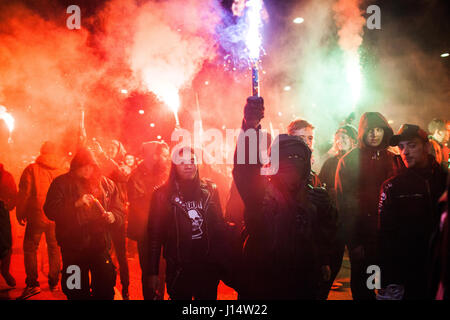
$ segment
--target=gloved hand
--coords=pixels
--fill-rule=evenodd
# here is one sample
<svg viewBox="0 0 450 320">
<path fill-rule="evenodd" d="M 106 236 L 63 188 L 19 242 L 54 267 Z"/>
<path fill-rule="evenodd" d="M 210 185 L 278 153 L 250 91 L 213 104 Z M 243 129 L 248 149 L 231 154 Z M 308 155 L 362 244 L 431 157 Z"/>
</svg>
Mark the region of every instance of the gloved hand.
<svg viewBox="0 0 450 320">
<path fill-rule="evenodd" d="M 244 108 L 244 121 L 248 129 L 249 128 L 256 128 L 259 124 L 259 123 L 264 116 L 264 101 L 262 97 L 256 97 L 252 96 L 247 98 L 247 102 Z"/>
<path fill-rule="evenodd" d="M 330 208 L 331 204 L 331 199 L 326 189 L 321 187 L 312 187 L 314 188 L 309 188 L 307 191 L 307 196 L 310 201 L 319 208 L 323 210 Z"/>
</svg>

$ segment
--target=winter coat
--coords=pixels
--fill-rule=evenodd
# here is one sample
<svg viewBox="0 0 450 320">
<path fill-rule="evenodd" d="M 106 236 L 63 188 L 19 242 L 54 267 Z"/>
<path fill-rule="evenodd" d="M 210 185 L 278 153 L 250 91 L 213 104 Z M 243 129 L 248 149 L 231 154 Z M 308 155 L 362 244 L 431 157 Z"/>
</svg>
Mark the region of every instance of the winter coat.
<svg viewBox="0 0 450 320">
<path fill-rule="evenodd" d="M 379 192 L 383 182 L 397 173 L 397 170 L 403 166 L 399 158 L 387 150 L 389 141 L 394 132 L 384 117 L 379 112 L 367 112 L 361 118 L 358 133 L 358 147 L 353 149 L 342 157 L 339 161 L 336 173 L 335 182 L 336 198 L 340 225 L 339 236 L 351 249 L 362 245 L 375 250 L 376 246 L 377 220 L 378 210 Z M 367 146 L 364 139 L 369 130 L 376 127 L 384 128 L 384 135 L 382 143 L 376 148 Z"/>
<path fill-rule="evenodd" d="M 4 169 L 3 164 L 0 164 L 0 260 L 8 253 L 12 246 L 11 224 L 10 219 L 10 210 L 14 209 L 16 203 L 17 193 L 17 189 L 12 175 Z"/>
<path fill-rule="evenodd" d="M 430 242 L 432 234 L 439 226 L 440 213 L 438 209 L 438 200 L 444 191 L 446 186 L 447 172 L 442 169 L 431 155 L 428 167 L 421 169 L 413 168 L 407 169 L 385 181 L 381 189 L 379 204 L 379 254 L 382 273 L 381 279 L 384 286 L 391 284 L 400 284 L 405 285 L 405 297 L 414 298 L 425 298 L 427 294 L 427 262 L 430 258 Z"/>
<path fill-rule="evenodd" d="M 128 215 L 128 223 L 127 236 L 131 239 L 138 241 L 143 240 L 145 234 L 147 230 L 148 218 L 150 207 L 151 198 L 155 188 L 163 183 L 165 178 L 160 174 L 150 171 L 144 163 L 141 163 L 130 175 L 127 185 L 129 206 Z"/>
<path fill-rule="evenodd" d="M 64 173 L 64 170 L 60 168 L 60 159 L 56 155 L 46 154 L 38 157 L 35 162 L 27 166 L 23 172 L 20 179 L 16 214 L 18 218 L 25 218 L 30 225 L 41 226 L 51 223 L 44 214 L 43 207 L 50 184 L 56 177 Z"/>
</svg>

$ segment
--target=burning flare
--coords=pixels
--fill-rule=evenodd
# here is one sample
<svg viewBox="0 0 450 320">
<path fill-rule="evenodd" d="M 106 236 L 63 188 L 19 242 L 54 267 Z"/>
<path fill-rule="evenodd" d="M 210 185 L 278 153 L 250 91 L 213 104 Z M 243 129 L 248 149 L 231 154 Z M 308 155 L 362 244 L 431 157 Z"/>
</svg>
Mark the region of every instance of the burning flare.
<svg viewBox="0 0 450 320">
<path fill-rule="evenodd" d="M 15 127 L 15 120 L 13 116 L 9 113 L 7 111 L 6 107 L 0 105 L 0 119 L 3 119 L 11 135 Z"/>
<path fill-rule="evenodd" d="M 246 37 L 246 44 L 249 51 L 249 58 L 253 61 L 257 61 L 260 56 L 262 41 L 261 29 L 263 24 L 262 20 L 262 16 L 263 4 L 262 0 L 250 0 L 246 3 L 248 10 L 247 8 L 248 29 Z"/>
</svg>

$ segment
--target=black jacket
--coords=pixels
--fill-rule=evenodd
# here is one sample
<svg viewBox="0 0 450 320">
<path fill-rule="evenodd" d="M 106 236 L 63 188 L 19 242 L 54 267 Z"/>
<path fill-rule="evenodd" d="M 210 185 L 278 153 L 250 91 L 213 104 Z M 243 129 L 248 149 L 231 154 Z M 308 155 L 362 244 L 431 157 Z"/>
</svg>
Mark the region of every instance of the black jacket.
<svg viewBox="0 0 450 320">
<path fill-rule="evenodd" d="M 170 191 L 169 184 L 167 183 L 162 186 L 157 188 L 153 193 L 150 207 L 147 238 L 148 258 L 148 269 L 145 271 L 147 275 L 157 275 L 159 272 L 159 265 L 161 250 L 161 246 L 163 249 L 163 255 L 166 260 L 168 270 L 180 269 L 192 262 L 192 222 L 188 215 L 178 203 L 179 197 L 177 193 Z M 226 229 L 226 224 L 223 219 L 219 196 L 215 184 L 208 181 L 200 181 L 201 201 L 203 210 L 204 218 L 206 245 L 206 259 L 207 263 L 216 264 L 219 268 L 223 268 L 228 263 Z M 173 276 L 168 274 L 169 277 Z"/>
<path fill-rule="evenodd" d="M 421 169 L 405 169 L 399 174 L 384 182 L 381 191 L 379 205 L 379 254 L 382 273 L 381 277 L 383 285 L 394 284 L 402 284 L 406 286 L 404 294 L 413 297 L 418 294 L 426 295 L 427 269 L 427 262 L 430 258 L 430 242 L 432 233 L 439 224 L 438 200 L 445 190 L 447 173 L 430 155 L 428 167 Z"/>
<path fill-rule="evenodd" d="M 331 242 L 334 234 L 326 231 L 334 229 L 333 208 L 326 210 L 320 210 L 305 198 L 299 199 L 294 199 L 282 192 L 273 179 L 260 175 L 261 164 L 251 164 L 248 160 L 243 164 L 238 164 L 236 154 L 233 172 L 234 182 L 245 205 L 244 219 L 247 236 L 243 250 L 243 272 L 242 287 L 244 299 L 315 299 L 320 278 L 320 266 L 329 265 Z M 319 182 L 316 175 L 311 174 L 306 181 L 316 186 Z"/>
</svg>

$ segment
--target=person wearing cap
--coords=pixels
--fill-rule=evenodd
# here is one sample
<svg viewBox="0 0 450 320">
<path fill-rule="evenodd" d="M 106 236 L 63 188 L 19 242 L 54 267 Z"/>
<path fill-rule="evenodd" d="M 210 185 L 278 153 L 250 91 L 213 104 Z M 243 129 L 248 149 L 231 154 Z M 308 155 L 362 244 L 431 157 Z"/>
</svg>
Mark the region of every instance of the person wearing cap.
<svg viewBox="0 0 450 320">
<path fill-rule="evenodd" d="M 63 158 L 60 154 L 56 144 L 50 141 L 47 141 L 42 144 L 39 157 L 24 169 L 19 182 L 16 215 L 18 221 L 21 226 L 26 225 L 23 244 L 25 271 L 26 275 L 26 287 L 19 299 L 25 299 L 40 292 L 40 284 L 38 280 L 38 271 L 37 252 L 42 234 L 45 233 L 45 238 L 47 246 L 49 265 L 48 283 L 51 291 L 56 290 L 58 285 L 61 266 L 60 265 L 60 253 L 55 236 L 55 224 L 46 217 L 43 210 L 43 206 L 49 186 L 54 179 L 65 172 L 62 168 Z"/>
<path fill-rule="evenodd" d="M 367 287 L 368 276 L 367 271 L 368 266 L 376 264 L 377 244 L 377 218 L 380 187 L 385 180 L 394 175 L 401 166 L 399 159 L 394 154 L 387 150 L 393 131 L 384 116 L 377 112 L 366 112 L 361 117 L 358 130 L 358 146 L 347 153 L 340 159 L 337 167 L 335 180 L 336 200 L 339 217 L 339 224 L 338 237 L 342 239 L 348 248 L 351 267 L 351 292 L 354 300 L 375 300 L 375 292 Z"/>
<path fill-rule="evenodd" d="M 49 188 L 43 209 L 47 218 L 55 223 L 56 238 L 61 250 L 63 264 L 61 284 L 63 292 L 69 300 L 87 300 L 91 299 L 114 300 L 114 288 L 116 280 L 116 270 L 110 256 L 111 244 L 111 226 L 115 224 L 119 226 L 125 222 L 125 205 L 114 182 L 102 175 L 97 162 L 90 150 L 81 147 L 77 152 L 70 164 L 70 171 L 54 179 Z M 74 274 L 79 277 L 78 285 L 73 279 Z"/>
<path fill-rule="evenodd" d="M 388 299 L 392 296 L 396 299 L 429 299 L 429 295 L 427 263 L 431 253 L 429 245 L 432 233 L 439 224 L 439 214 L 438 201 L 446 187 L 447 172 L 437 162 L 433 156 L 429 155 L 430 145 L 426 132 L 416 125 L 404 124 L 396 135 L 391 138 L 390 144 L 399 148 L 401 158 L 407 168 L 383 183 L 379 198 L 379 252 L 382 288 L 376 298 L 381 299 Z"/>
<path fill-rule="evenodd" d="M 357 142 L 357 129 L 348 124 L 339 128 L 336 132 L 334 138 L 334 145 L 335 155 L 324 162 L 318 176 L 319 180 L 324 184 L 332 199 L 336 202 L 335 182 L 336 170 L 340 159 L 348 152 L 356 146 Z M 345 249 L 344 239 L 336 238 L 333 244 L 331 266 L 331 276 L 330 281 L 327 285 L 325 294 L 327 295 L 341 267 L 343 257 Z"/>
<path fill-rule="evenodd" d="M 449 169 L 449 155 L 450 151 L 448 146 L 449 140 L 449 131 L 447 126 L 445 122 L 441 119 L 433 119 L 428 125 L 428 130 L 430 134 L 429 139 L 431 144 L 430 153 L 435 157 L 436 161 L 440 164 L 445 168 Z"/>
<path fill-rule="evenodd" d="M 243 250 L 243 269 L 238 291 L 240 299 L 319 299 L 319 289 L 321 282 L 328 281 L 330 275 L 328 249 L 330 245 L 328 235 L 323 230 L 331 223 L 324 213 L 328 213 L 328 208 L 323 208 L 310 198 L 308 188 L 311 171 L 311 150 L 301 137 L 282 133 L 275 140 L 270 149 L 271 166 L 278 164 L 278 169 L 267 176 L 261 175 L 261 163 L 252 164 L 248 160 L 240 164 L 239 145 L 236 149 L 233 173 L 234 182 L 245 205 L 244 219 L 247 236 Z M 264 105 L 262 97 L 249 97 L 244 111 L 241 134 L 237 143 L 245 143 L 245 156 L 248 157 L 249 145 L 245 140 L 245 135 L 251 135 L 253 129 L 258 133 L 261 128 L 260 121 L 264 116 Z"/>
<path fill-rule="evenodd" d="M 164 266 L 162 265 L 160 269 L 160 287 L 158 288 L 159 296 L 155 297 L 155 293 L 148 286 L 148 282 L 144 277 L 146 253 L 145 245 L 146 227 L 148 223 L 149 212 L 151 199 L 154 189 L 167 180 L 170 164 L 169 147 L 165 142 L 155 141 L 149 141 L 142 144 L 141 149 L 141 153 L 143 157 L 143 161 L 130 175 L 127 185 L 129 205 L 127 233 L 128 238 L 137 242 L 138 251 L 142 277 L 142 287 L 144 300 L 152 300 L 154 299 L 163 300 L 165 279 Z"/>
</svg>

